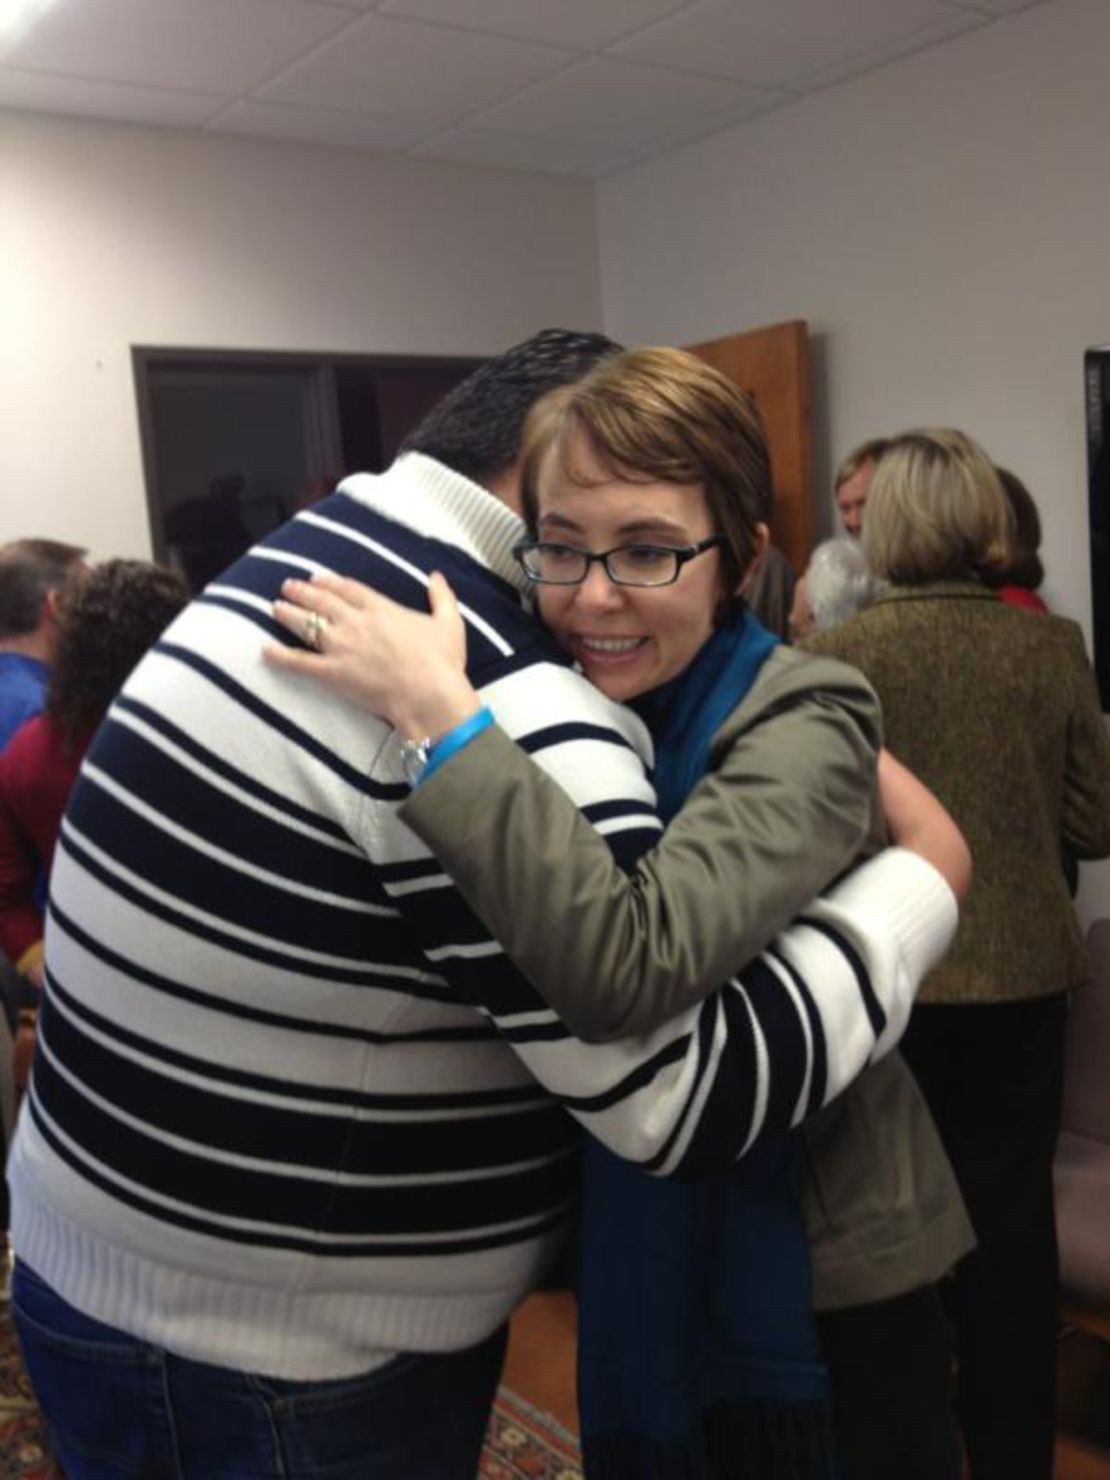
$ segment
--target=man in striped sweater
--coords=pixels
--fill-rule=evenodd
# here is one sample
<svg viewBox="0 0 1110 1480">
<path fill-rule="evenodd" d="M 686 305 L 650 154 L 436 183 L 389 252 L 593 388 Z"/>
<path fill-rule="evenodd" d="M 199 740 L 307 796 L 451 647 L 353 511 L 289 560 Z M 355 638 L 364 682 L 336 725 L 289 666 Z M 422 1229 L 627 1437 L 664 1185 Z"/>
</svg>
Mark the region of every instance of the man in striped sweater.
<svg viewBox="0 0 1110 1480">
<path fill-rule="evenodd" d="M 422 607 L 430 571 L 444 571 L 464 604 L 471 676 L 501 725 L 551 771 L 630 863 L 660 832 L 646 771 L 650 747 L 639 720 L 592 689 L 527 614 L 511 549 L 522 533 L 517 513 L 488 489 L 508 492 L 524 413 L 542 391 L 578 375 L 607 342 L 549 332 L 491 362 L 449 397 L 386 475 L 356 477 L 253 549 L 196 600 L 137 669 L 90 749 L 64 823 L 52 883 L 44 997 L 33 1083 L 10 1164 L 17 1266 L 12 1296 L 31 1371 L 69 1475 L 371 1477 L 375 1480 L 471 1480 L 510 1312 L 556 1252 L 574 1196 L 576 1121 L 621 1155 L 665 1176 L 695 1176 L 729 1165 L 763 1128 L 782 1128 L 821 1106 L 900 1033 L 917 981 L 943 950 L 955 922 L 953 898 L 929 865 L 897 852 L 881 856 L 810 908 L 823 929 L 797 925 L 705 1003 L 646 1038 L 590 1047 L 573 1038 L 500 952 L 396 810 L 407 790 L 397 738 L 382 724 L 261 661 L 282 579 L 333 569 Z"/>
</svg>

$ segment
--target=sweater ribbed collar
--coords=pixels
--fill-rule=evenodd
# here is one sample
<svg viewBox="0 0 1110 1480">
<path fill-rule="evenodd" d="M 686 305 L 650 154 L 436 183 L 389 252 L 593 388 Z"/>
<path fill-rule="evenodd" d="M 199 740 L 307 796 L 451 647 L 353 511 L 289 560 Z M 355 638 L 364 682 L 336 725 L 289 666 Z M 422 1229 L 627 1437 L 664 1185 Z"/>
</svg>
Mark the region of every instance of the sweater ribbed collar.
<svg viewBox="0 0 1110 1480">
<path fill-rule="evenodd" d="M 418 453 L 407 453 L 398 458 L 383 474 L 353 474 L 342 481 L 337 490 L 420 535 L 453 545 L 524 593 L 529 586 L 511 551 L 526 533 L 521 518 L 495 495 L 434 459 Z"/>
</svg>

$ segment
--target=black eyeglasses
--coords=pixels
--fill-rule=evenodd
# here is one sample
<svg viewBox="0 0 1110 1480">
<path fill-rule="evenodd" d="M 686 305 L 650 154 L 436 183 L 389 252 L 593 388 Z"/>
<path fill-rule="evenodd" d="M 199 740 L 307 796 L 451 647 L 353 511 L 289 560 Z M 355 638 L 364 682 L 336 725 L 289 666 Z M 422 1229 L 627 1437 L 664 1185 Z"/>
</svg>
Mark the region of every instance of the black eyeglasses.
<svg viewBox="0 0 1110 1480">
<path fill-rule="evenodd" d="M 515 547 L 513 553 L 527 578 L 534 583 L 565 586 L 579 585 L 587 578 L 591 564 L 598 562 L 603 565 L 610 580 L 616 585 L 639 587 L 660 587 L 675 583 L 683 566 L 704 552 L 721 544 L 722 536 L 715 535 L 689 546 L 675 547 L 646 544 L 630 544 L 595 553 L 571 545 L 539 541 L 525 541 Z"/>
</svg>

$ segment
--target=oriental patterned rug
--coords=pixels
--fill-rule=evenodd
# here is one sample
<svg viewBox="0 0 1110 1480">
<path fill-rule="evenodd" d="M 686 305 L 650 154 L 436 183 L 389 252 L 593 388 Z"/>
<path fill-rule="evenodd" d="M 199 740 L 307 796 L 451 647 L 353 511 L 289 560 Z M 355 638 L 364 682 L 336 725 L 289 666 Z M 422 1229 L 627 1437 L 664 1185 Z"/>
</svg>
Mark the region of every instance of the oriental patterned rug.
<svg viewBox="0 0 1110 1480">
<path fill-rule="evenodd" d="M 39 1412 L 23 1367 L 6 1300 L 0 1304 L 0 1476 L 5 1480 L 63 1480 L 62 1473 L 52 1456 L 45 1424 Z"/>
<path fill-rule="evenodd" d="M 548 1415 L 537 1410 L 506 1388 L 501 1388 L 496 1398 L 484 1447 L 478 1480 L 583 1480 L 578 1440 Z"/>
<path fill-rule="evenodd" d="M 483 1450 L 478 1480 L 582 1480 L 577 1441 L 550 1417 L 535 1410 L 507 1389 L 501 1389 L 496 1400 Z M 62 1472 L 51 1454 L 46 1426 L 38 1410 L 23 1366 L 6 1302 L 0 1303 L 0 1480 L 65 1480 Z"/>
</svg>

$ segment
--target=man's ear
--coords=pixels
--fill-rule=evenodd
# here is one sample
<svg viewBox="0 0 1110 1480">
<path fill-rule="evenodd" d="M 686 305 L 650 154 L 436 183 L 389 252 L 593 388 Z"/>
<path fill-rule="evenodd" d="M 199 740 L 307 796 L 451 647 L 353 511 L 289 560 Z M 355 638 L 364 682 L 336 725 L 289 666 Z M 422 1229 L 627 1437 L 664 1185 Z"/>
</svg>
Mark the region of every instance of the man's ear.
<svg viewBox="0 0 1110 1480">
<path fill-rule="evenodd" d="M 755 551 L 737 589 L 737 595 L 743 595 L 744 588 L 758 569 L 770 543 L 770 532 L 769 527 L 765 522 L 761 521 L 755 525 Z"/>
<path fill-rule="evenodd" d="M 50 626 L 55 625 L 60 607 L 62 594 L 59 589 L 54 588 L 47 591 L 43 604 L 43 623 Z"/>
<path fill-rule="evenodd" d="M 508 468 L 488 479 L 486 485 L 488 491 L 498 498 L 517 514 L 523 514 L 522 486 L 522 464 L 518 457 Z"/>
</svg>

